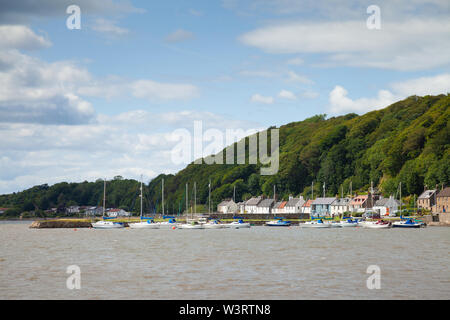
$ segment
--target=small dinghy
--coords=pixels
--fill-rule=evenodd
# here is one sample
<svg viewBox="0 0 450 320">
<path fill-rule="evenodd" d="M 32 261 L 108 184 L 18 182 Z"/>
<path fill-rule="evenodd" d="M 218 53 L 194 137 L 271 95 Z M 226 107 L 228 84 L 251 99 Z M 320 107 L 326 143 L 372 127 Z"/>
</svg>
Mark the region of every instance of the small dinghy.
<svg viewBox="0 0 450 320">
<path fill-rule="evenodd" d="M 363 225 L 364 228 L 375 229 L 387 229 L 392 227 L 392 224 L 389 222 L 382 220 L 378 220 L 380 221 L 366 221 Z"/>
<path fill-rule="evenodd" d="M 287 227 L 291 226 L 291 223 L 292 222 L 283 220 L 283 218 L 276 218 L 276 220 L 269 221 L 265 224 L 266 226 L 275 227 Z"/>
<path fill-rule="evenodd" d="M 178 225 L 178 228 L 181 229 L 205 229 L 204 226 L 204 224 L 197 222 L 199 221 L 191 220 L 190 222 L 188 218 L 187 223 Z"/>
<path fill-rule="evenodd" d="M 303 228 L 331 228 L 331 223 L 324 223 L 322 219 L 318 219 L 318 220 L 307 221 L 307 222 L 299 224 L 300 227 Z"/>
<path fill-rule="evenodd" d="M 226 227 L 231 228 L 237 229 L 242 228 L 250 228 L 250 223 L 247 223 L 242 220 L 244 219 L 240 219 L 236 221 L 234 221 L 226 225 Z"/>
<path fill-rule="evenodd" d="M 422 222 L 414 221 L 416 220 L 412 219 L 408 218 L 409 219 L 394 222 L 392 226 L 394 228 L 419 228 L 427 226 Z"/>
</svg>

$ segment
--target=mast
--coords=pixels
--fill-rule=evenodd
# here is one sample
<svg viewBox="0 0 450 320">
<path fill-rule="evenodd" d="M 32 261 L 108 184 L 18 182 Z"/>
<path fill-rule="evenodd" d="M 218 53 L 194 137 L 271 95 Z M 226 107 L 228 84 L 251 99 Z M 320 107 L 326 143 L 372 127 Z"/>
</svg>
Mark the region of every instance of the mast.
<svg viewBox="0 0 450 320">
<path fill-rule="evenodd" d="M 194 209 L 195 213 L 197 213 L 196 208 L 196 182 L 194 182 Z"/>
<path fill-rule="evenodd" d="M 103 205 L 102 218 L 104 218 L 105 212 L 106 195 L 106 177 L 104 180 L 104 188 L 103 201 Z"/>
<path fill-rule="evenodd" d="M 188 200 L 188 183 L 186 183 L 186 218 L 187 220 L 188 211 L 189 213 Z M 187 221 L 186 222 L 187 224 Z"/>
<path fill-rule="evenodd" d="M 325 199 L 325 181 L 323 184 L 323 196 Z"/>
<path fill-rule="evenodd" d="M 276 186 L 274 183 L 274 191 L 273 196 L 275 202 L 276 200 Z"/>
<path fill-rule="evenodd" d="M 314 188 L 314 181 L 312 181 L 311 194 L 311 200 L 315 199 L 313 198 Z"/>
<path fill-rule="evenodd" d="M 143 188 L 142 179 L 142 175 L 141 175 L 140 192 L 141 192 L 140 195 L 140 216 L 142 219 L 143 209 Z"/>
<path fill-rule="evenodd" d="M 400 196 L 400 200 L 399 198 L 400 202 L 400 213 L 402 217 L 402 204 L 401 189 L 401 181 L 399 184 L 400 192 L 399 191 Z"/>
<path fill-rule="evenodd" d="M 162 214 L 164 217 L 164 177 L 162 180 Z"/>
<path fill-rule="evenodd" d="M 209 180 L 209 186 L 208 184 L 209 189 L 208 204 L 208 211 L 210 215 L 211 213 L 211 180 Z"/>
</svg>

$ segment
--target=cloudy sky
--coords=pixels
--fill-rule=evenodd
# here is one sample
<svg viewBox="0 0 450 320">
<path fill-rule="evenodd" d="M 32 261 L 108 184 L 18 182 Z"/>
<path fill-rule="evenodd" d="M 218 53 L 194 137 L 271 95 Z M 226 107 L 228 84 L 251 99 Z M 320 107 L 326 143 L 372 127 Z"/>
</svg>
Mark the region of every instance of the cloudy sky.
<svg viewBox="0 0 450 320">
<path fill-rule="evenodd" d="M 340 115 L 352 112 L 360 114 L 384 107 L 407 96 L 446 93 L 450 91 L 450 9 L 448 0 L 381 0 L 377 1 L 265 0 L 128 1 L 114 0 L 90 0 L 66 1 L 0 0 L 0 194 L 19 191 L 38 184 L 90 180 L 118 175 L 137 179 L 142 173 L 146 181 L 160 173 L 173 173 L 185 166 L 171 160 L 172 151 L 178 142 L 172 133 L 181 127 L 191 131 L 195 120 L 202 121 L 203 129 L 214 128 L 219 130 L 261 128 L 302 120 L 316 114 Z M 81 29 L 68 29 L 66 8 L 73 3 L 81 8 Z M 367 7 L 374 4 L 380 8 L 381 29 L 369 29 Z"/>
</svg>

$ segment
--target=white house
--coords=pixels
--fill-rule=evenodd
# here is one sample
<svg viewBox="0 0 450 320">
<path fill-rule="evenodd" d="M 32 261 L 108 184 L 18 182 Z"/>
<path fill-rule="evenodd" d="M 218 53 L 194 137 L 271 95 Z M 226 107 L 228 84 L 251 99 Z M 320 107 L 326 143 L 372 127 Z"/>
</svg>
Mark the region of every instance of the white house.
<svg viewBox="0 0 450 320">
<path fill-rule="evenodd" d="M 351 198 L 338 198 L 332 203 L 330 207 L 331 209 L 331 216 L 337 216 L 342 215 L 346 212 L 350 212 L 351 211 L 350 204 L 352 200 Z"/>
<path fill-rule="evenodd" d="M 233 200 L 229 199 L 222 201 L 218 206 L 218 212 L 221 213 L 227 214 L 228 213 L 237 213 L 238 211 L 238 206 Z"/>
<path fill-rule="evenodd" d="M 276 203 L 275 204 L 272 209 L 272 213 L 275 214 L 285 214 L 286 212 L 286 207 L 285 207 L 288 202 L 286 201 L 280 201 Z"/>
<path fill-rule="evenodd" d="M 88 207 L 85 211 L 85 215 L 87 216 L 91 216 L 102 215 L 103 211 L 103 208 L 101 207 L 97 207 L 93 206 L 95 207 Z"/>
<path fill-rule="evenodd" d="M 295 198 L 291 197 L 285 207 L 285 213 L 291 214 L 300 213 L 302 212 L 302 207 L 305 203 L 303 196 L 298 197 L 300 198 Z"/>
<path fill-rule="evenodd" d="M 398 200 L 394 199 L 391 195 L 390 198 L 382 198 L 375 202 L 375 204 L 372 209 L 377 212 L 379 212 L 380 216 L 395 216 L 395 212 L 399 209 L 400 204 Z"/>
<path fill-rule="evenodd" d="M 313 201 L 313 200 L 309 199 L 311 200 L 307 200 L 303 205 L 301 209 L 301 213 L 310 214 L 311 214 L 311 208 Z"/>
<path fill-rule="evenodd" d="M 67 208 L 66 209 L 66 213 L 69 214 L 78 214 L 80 211 L 80 207 L 78 206 L 71 206 Z"/>
<path fill-rule="evenodd" d="M 262 197 L 260 196 L 258 197 L 253 197 L 245 202 L 244 209 L 244 213 L 250 213 L 248 214 L 257 213 L 257 208 L 258 204 L 262 201 Z"/>
<path fill-rule="evenodd" d="M 257 214 L 268 214 L 272 213 L 272 208 L 275 203 L 275 200 L 273 199 L 265 199 L 261 201 L 260 201 L 257 206 L 256 211 Z"/>
<path fill-rule="evenodd" d="M 131 214 L 122 209 L 108 209 L 107 211 L 107 215 L 110 217 L 129 217 Z"/>
</svg>

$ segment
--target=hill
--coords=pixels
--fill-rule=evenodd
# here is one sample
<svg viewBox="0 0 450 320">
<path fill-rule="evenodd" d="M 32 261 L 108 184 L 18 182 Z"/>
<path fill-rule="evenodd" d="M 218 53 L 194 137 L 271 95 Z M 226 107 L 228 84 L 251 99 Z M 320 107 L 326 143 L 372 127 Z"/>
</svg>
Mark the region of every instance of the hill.
<svg viewBox="0 0 450 320">
<path fill-rule="evenodd" d="M 222 199 L 232 197 L 235 188 L 237 201 L 261 194 L 272 197 L 274 184 L 279 197 L 286 199 L 290 195 L 302 194 L 307 198 L 311 193 L 311 184 L 314 180 L 314 194 L 322 194 L 322 185 L 325 181 L 327 195 L 334 196 L 343 190 L 347 193 L 351 183 L 353 191 L 367 191 L 371 182 L 385 195 L 395 194 L 400 180 L 403 186 L 402 194 L 420 194 L 426 185 L 433 188 L 438 184 L 448 184 L 450 175 L 450 95 L 419 97 L 413 96 L 385 108 L 362 115 L 351 114 L 326 119 L 326 115 L 318 115 L 302 121 L 290 123 L 279 128 L 280 142 L 280 165 L 278 173 L 272 176 L 260 176 L 261 164 L 229 165 L 190 164 L 175 175 L 160 175 L 145 186 L 146 201 L 145 210 L 160 211 L 161 201 L 161 179 L 165 180 L 166 211 L 177 212 L 185 209 L 185 184 L 189 183 L 191 200 L 193 182 L 197 182 L 197 203 L 208 204 L 208 184 L 211 179 L 212 191 L 212 203 L 214 208 Z M 60 183 L 53 186 L 37 186 L 22 192 L 0 196 L 0 207 L 16 207 L 19 212 L 72 204 L 85 205 L 100 205 L 102 198 L 102 181 L 77 183 Z M 139 182 L 118 177 L 108 185 L 108 206 L 120 207 L 137 212 L 139 208 L 136 199 L 139 188 Z"/>
</svg>

